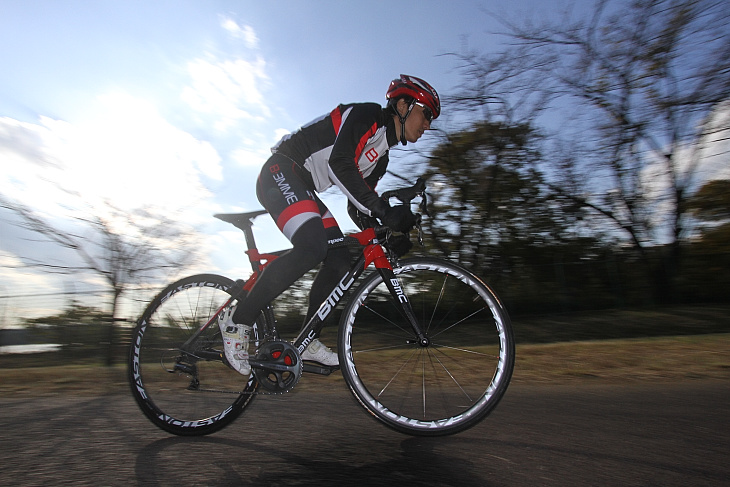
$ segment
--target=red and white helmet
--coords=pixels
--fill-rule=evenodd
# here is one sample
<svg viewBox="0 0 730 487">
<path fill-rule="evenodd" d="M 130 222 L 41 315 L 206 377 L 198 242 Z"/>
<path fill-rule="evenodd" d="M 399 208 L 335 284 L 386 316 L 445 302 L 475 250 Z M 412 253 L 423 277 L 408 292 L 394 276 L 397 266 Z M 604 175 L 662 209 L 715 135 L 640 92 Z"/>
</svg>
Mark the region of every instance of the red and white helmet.
<svg viewBox="0 0 730 487">
<path fill-rule="evenodd" d="M 409 97 L 429 108 L 433 115 L 433 119 L 437 119 L 440 114 L 440 101 L 439 96 L 435 89 L 428 83 L 422 79 L 412 76 L 401 74 L 399 79 L 396 79 L 391 82 L 386 94 L 386 98 L 389 105 L 402 97 Z"/>
</svg>

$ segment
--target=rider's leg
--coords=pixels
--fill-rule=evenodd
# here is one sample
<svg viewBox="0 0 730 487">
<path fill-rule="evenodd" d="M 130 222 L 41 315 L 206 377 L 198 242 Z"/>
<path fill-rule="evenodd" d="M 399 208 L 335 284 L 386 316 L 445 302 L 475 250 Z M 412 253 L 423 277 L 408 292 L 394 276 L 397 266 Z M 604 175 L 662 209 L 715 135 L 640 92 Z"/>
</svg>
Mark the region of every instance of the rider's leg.
<svg viewBox="0 0 730 487">
<path fill-rule="evenodd" d="M 342 235 L 335 220 L 326 207 L 315 194 L 311 176 L 286 156 L 275 153 L 262 168 L 256 187 L 258 199 L 275 221 L 278 227 L 293 244 L 293 249 L 268 264 L 247 296 L 239 305 L 233 321 L 247 325 L 253 324 L 261 310 L 266 304 L 272 301 L 308 271 L 324 260 L 327 255 L 328 245 L 328 235 L 334 231 L 325 229 L 336 228 L 338 237 Z M 337 355 L 315 339 L 302 354 L 302 359 L 315 360 L 328 365 L 338 364 Z M 334 262 L 342 259 L 336 255 Z M 312 346 L 315 353 L 309 350 Z"/>
<path fill-rule="evenodd" d="M 304 274 L 323 260 L 327 253 L 326 233 L 321 219 L 313 218 L 301 225 L 292 238 L 293 248 L 285 254 L 271 262 L 266 268 L 247 296 L 239 302 L 232 316 L 228 313 L 222 315 L 219 324 L 223 339 L 226 358 L 231 366 L 245 376 L 251 373 L 248 348 L 253 324 L 262 308 L 278 296 Z M 323 359 L 318 361 L 332 365 L 337 363 L 329 363 Z M 324 347 L 319 355 L 329 351 Z M 330 356 L 329 362 L 333 362 Z"/>
<path fill-rule="evenodd" d="M 293 248 L 283 255 L 269 263 L 247 296 L 239 305 L 234 316 L 234 322 L 245 324 L 253 324 L 261 309 L 268 303 L 272 301 L 287 289 L 298 279 L 321 262 L 327 256 L 327 237 L 321 219 L 315 218 L 304 223 L 291 238 Z"/>
<path fill-rule="evenodd" d="M 310 318 L 316 313 L 320 306 L 350 269 L 350 255 L 346 246 L 329 250 L 315 278 L 310 291 L 308 311 L 303 326 L 307 324 Z M 302 359 L 312 361 L 331 366 L 339 365 L 338 355 L 318 339 L 314 339 L 302 353 Z M 331 214 L 326 212 L 324 220 L 327 232 L 328 241 L 342 237 L 342 233 Z"/>
<path fill-rule="evenodd" d="M 351 258 L 350 253 L 347 247 L 340 247 L 329 250 L 314 280 L 310 290 L 308 310 L 303 324 L 305 325 L 332 291 L 338 283 L 346 274 L 350 270 Z M 344 236 L 337 225 L 326 228 L 328 241 Z"/>
<path fill-rule="evenodd" d="M 253 323 L 262 308 L 278 296 L 309 270 L 317 265 L 326 256 L 330 262 L 324 268 L 324 274 L 319 273 L 315 281 L 319 284 L 311 290 L 320 289 L 314 293 L 326 297 L 321 290 L 323 285 L 327 285 L 329 281 L 337 283 L 337 269 L 343 269 L 342 252 L 336 252 L 331 260 L 327 250 L 327 238 L 321 219 L 314 218 L 308 221 L 301 226 L 292 237 L 293 248 L 285 254 L 271 262 L 265 269 L 247 296 L 239 305 L 234 316 L 234 322 L 244 324 Z M 314 361 L 329 366 L 337 366 L 339 362 L 338 355 L 315 338 L 302 353 L 302 359 Z M 346 267 L 349 262 L 349 253 L 344 263 Z"/>
</svg>

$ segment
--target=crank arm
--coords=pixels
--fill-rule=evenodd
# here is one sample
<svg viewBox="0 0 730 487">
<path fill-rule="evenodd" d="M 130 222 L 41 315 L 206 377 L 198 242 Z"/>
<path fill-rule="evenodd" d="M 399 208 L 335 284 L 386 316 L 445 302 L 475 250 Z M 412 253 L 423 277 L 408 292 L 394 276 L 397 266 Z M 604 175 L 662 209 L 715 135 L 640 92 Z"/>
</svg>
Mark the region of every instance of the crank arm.
<svg viewBox="0 0 730 487">
<path fill-rule="evenodd" d="M 261 370 L 272 372 L 286 372 L 295 373 L 299 370 L 299 366 L 295 365 L 277 364 L 266 361 L 262 361 L 251 359 L 249 359 L 249 363 L 252 368 L 263 369 Z"/>
</svg>

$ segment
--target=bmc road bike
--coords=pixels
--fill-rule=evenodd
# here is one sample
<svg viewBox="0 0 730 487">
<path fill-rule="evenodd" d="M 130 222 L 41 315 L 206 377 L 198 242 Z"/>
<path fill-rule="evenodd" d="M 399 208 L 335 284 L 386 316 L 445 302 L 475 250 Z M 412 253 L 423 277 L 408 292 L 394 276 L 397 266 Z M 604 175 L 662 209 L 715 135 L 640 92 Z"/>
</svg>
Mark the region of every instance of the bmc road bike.
<svg viewBox="0 0 730 487">
<path fill-rule="evenodd" d="M 257 250 L 252 228 L 254 218 L 267 212 L 257 211 L 248 213 L 214 215 L 244 232 L 253 273 L 249 279 L 235 281 L 219 275 L 201 274 L 183 278 L 169 285 L 152 300 L 136 324 L 129 353 L 129 378 L 134 398 L 147 418 L 163 430 L 176 435 L 204 435 L 219 431 L 237 418 L 256 396 L 291 392 L 304 373 L 327 375 L 340 369 L 345 382 L 356 399 L 375 419 L 402 433 L 421 436 L 438 436 L 460 432 L 479 423 L 495 408 L 508 387 L 513 372 L 515 345 L 510 320 L 502 302 L 484 281 L 460 265 L 435 257 L 415 257 L 401 260 L 389 246 L 393 234 L 385 227 L 373 227 L 329 243 L 330 247 L 359 246 L 360 256 L 292 342 L 280 337 L 272 304 L 264 307 L 253 327 L 249 350 L 252 372 L 247 378 L 228 366 L 218 322 L 251 288 L 266 265 L 284 252 L 262 253 Z M 342 304 L 337 343 L 339 368 L 303 361 L 300 354 L 320 332 L 325 320 Z M 422 212 L 427 213 L 425 183 L 419 179 L 415 186 L 385 193 L 386 200 L 394 196 L 406 204 L 420 196 Z M 423 237 L 420 213 L 416 227 L 421 244 Z"/>
</svg>

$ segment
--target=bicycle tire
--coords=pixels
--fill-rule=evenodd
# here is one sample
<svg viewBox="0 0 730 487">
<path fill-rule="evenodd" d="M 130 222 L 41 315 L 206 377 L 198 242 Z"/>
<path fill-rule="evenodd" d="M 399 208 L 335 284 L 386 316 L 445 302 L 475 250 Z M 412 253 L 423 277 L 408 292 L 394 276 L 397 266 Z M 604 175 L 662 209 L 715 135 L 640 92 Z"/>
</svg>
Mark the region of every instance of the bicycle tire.
<svg viewBox="0 0 730 487">
<path fill-rule="evenodd" d="M 222 339 L 217 322 L 213 323 L 186 348 L 194 353 L 183 353 L 180 347 L 205 324 L 230 297 L 229 290 L 234 282 L 226 277 L 210 274 L 200 274 L 181 279 L 169 285 L 153 299 L 144 312 L 135 327 L 129 353 L 128 375 L 133 395 L 142 411 L 153 424 L 170 433 L 183 436 L 200 436 L 218 431 L 233 422 L 250 403 L 258 386 L 253 374 L 246 378 L 228 366 L 224 357 Z M 254 325 L 253 340 L 258 338 L 258 326 Z"/>
<path fill-rule="evenodd" d="M 373 273 L 355 290 L 342 313 L 338 337 L 341 368 L 345 381 L 360 404 L 382 423 L 400 432 L 417 436 L 439 436 L 457 433 L 478 424 L 494 409 L 506 391 L 514 368 L 514 337 L 508 314 L 496 294 L 474 274 L 459 265 L 436 258 L 413 258 L 402 261 L 394 271 L 431 343 L 427 346 L 420 346 L 410 325 L 403 316 L 386 287 L 379 272 Z"/>
</svg>

